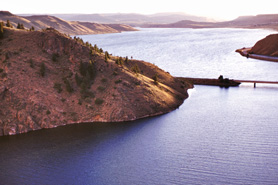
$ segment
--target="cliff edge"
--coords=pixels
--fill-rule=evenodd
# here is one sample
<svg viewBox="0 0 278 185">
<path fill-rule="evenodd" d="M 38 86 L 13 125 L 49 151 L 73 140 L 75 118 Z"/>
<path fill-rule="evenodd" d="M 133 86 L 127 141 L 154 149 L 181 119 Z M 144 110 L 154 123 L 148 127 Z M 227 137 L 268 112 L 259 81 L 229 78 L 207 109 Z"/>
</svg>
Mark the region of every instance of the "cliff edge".
<svg viewBox="0 0 278 185">
<path fill-rule="evenodd" d="M 30 31 L 13 29 L 5 27 L 3 37 L 0 41 L 0 135 L 12 135 L 45 128 L 52 128 L 62 125 L 85 122 L 113 122 L 128 121 L 167 113 L 179 107 L 188 96 L 187 91 L 189 84 L 174 77 L 152 64 L 143 61 L 131 60 L 126 57 L 113 56 L 94 45 L 84 43 L 82 39 L 69 37 L 53 29 L 47 29 L 43 31 Z"/>
</svg>

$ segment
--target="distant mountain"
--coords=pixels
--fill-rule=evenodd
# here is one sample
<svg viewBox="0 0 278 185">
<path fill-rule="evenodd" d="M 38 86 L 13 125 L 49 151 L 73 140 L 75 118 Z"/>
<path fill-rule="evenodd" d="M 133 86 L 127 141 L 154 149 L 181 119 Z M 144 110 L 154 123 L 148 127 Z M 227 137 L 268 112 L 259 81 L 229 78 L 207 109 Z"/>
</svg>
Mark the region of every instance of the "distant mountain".
<svg viewBox="0 0 278 185">
<path fill-rule="evenodd" d="M 135 31 L 137 30 L 131 27 L 131 26 L 120 24 L 116 25 L 102 24 L 89 22 L 67 21 L 64 20 L 60 18 L 58 18 L 54 16 L 44 15 L 22 16 L 15 15 L 7 11 L 0 11 L 0 21 L 6 22 L 8 19 L 15 28 L 19 24 L 17 23 L 23 24 L 25 28 L 31 28 L 32 26 L 37 30 L 43 29 L 46 28 L 51 27 L 63 33 L 69 34 L 72 35 L 93 34 L 108 33 L 117 33 L 123 31 Z"/>
<path fill-rule="evenodd" d="M 89 22 L 106 23 L 114 24 L 115 23 L 128 24 L 134 26 L 139 26 L 143 24 L 166 24 L 176 22 L 183 20 L 190 20 L 195 21 L 210 22 L 214 20 L 203 17 L 195 16 L 191 15 L 182 13 L 161 13 L 149 15 L 137 14 L 133 13 L 127 14 L 118 13 L 114 14 L 110 13 L 112 14 L 54 14 L 52 15 L 69 21 L 85 21 Z"/>
<path fill-rule="evenodd" d="M 267 15 L 247 16 L 243 16 L 231 21 L 217 22 L 210 22 L 198 21 L 184 20 L 173 23 L 167 24 L 148 24 L 142 25 L 142 27 L 157 28 L 264 28 L 278 30 L 278 14 L 265 14 Z"/>
</svg>

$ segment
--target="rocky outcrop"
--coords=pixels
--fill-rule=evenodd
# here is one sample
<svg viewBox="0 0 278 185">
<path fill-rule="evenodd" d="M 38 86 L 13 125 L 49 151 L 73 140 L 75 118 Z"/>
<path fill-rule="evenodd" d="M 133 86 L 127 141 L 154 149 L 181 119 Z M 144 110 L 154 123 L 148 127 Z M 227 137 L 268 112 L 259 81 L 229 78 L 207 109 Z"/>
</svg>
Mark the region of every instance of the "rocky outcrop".
<svg viewBox="0 0 278 185">
<path fill-rule="evenodd" d="M 128 121 L 161 114 L 166 113 L 177 108 L 187 97 L 187 91 L 189 84 L 174 77 L 150 63 L 109 55 L 108 52 L 104 52 L 96 46 L 83 42 L 80 38 L 73 39 L 52 29 L 41 31 L 28 31 L 5 28 L 4 33 L 4 38 L 0 40 L 0 100 L 0 135 L 11 135 L 46 128 L 51 128 L 63 125 L 85 122 L 111 122 Z"/>
</svg>

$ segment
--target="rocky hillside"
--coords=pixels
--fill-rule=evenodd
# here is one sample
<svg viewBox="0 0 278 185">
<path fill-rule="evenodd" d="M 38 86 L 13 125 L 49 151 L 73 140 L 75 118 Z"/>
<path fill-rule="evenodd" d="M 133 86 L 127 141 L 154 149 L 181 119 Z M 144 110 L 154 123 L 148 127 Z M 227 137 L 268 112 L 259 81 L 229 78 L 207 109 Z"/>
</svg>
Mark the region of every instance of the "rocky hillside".
<svg viewBox="0 0 278 185">
<path fill-rule="evenodd" d="M 272 34 L 259 41 L 251 48 L 250 53 L 255 54 L 271 56 L 278 57 L 278 34 Z"/>
<path fill-rule="evenodd" d="M 68 21 L 52 16 L 45 15 L 27 16 L 22 17 L 20 16 L 15 15 L 7 11 L 0 11 L 0 21 L 6 22 L 8 19 L 13 27 L 17 27 L 18 23 L 24 25 L 24 27 L 29 29 L 33 27 L 37 30 L 45 29 L 46 28 L 51 27 L 59 31 L 60 32 L 72 35 L 93 34 L 112 33 L 116 33 L 124 31 L 136 31 L 136 29 L 135 29 L 130 26 L 122 24 L 116 24 L 118 25 L 112 24 L 113 25 L 105 24 L 101 24 L 88 22 Z"/>
<path fill-rule="evenodd" d="M 187 96 L 187 89 L 191 86 L 172 76 L 168 73 L 147 62 L 113 56 L 94 45 L 84 42 L 78 38 L 71 38 L 53 29 L 47 29 L 43 31 L 30 31 L 14 29 L 4 27 L 4 36 L 0 41 L 0 135 L 11 135 L 44 128 L 51 128 L 63 125 L 84 122 L 112 122 L 127 121 L 166 113 L 179 107 Z"/>
</svg>

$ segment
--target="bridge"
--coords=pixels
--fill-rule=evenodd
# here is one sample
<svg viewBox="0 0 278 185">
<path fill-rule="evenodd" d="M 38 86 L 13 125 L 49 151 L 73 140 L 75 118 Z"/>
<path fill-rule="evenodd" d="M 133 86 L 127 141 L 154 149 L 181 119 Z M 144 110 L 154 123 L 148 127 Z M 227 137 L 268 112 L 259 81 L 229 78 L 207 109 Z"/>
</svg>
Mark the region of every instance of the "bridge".
<svg viewBox="0 0 278 185">
<path fill-rule="evenodd" d="M 263 81 L 249 80 L 232 80 L 239 83 L 253 83 L 254 85 L 254 89 L 256 86 L 256 84 L 277 84 L 278 86 L 278 81 Z"/>
</svg>

